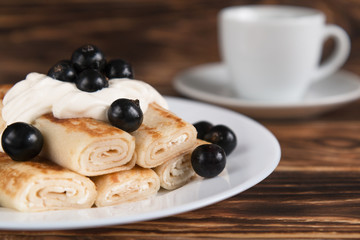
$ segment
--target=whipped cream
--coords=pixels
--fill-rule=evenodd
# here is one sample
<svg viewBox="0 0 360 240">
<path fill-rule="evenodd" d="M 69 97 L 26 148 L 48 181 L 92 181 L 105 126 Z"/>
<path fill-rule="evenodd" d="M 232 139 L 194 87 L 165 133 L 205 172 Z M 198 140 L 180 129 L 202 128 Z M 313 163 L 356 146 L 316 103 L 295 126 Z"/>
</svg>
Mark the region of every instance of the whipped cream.
<svg viewBox="0 0 360 240">
<path fill-rule="evenodd" d="M 31 123 L 37 118 L 44 114 L 53 113 L 54 117 L 61 119 L 87 117 L 103 121 L 107 121 L 107 110 L 112 102 L 120 98 L 139 99 L 141 110 L 145 113 L 150 103 L 154 102 L 166 109 L 168 108 L 166 100 L 150 85 L 142 81 L 124 78 L 112 79 L 109 82 L 109 86 L 98 91 L 89 93 L 79 90 L 74 83 L 63 82 L 51 78 L 43 74 L 37 73 L 31 73 L 27 75 L 26 79 L 21 81 L 16 84 L 8 91 L 3 100 L 2 117 L 8 125 L 17 122 L 22 122 Z"/>
</svg>

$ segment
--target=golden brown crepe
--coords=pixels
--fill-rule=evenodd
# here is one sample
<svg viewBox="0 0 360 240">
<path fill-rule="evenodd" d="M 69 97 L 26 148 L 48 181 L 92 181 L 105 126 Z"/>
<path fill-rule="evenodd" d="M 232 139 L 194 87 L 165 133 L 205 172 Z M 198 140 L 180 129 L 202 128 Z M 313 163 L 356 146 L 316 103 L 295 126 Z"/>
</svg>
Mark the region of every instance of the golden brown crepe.
<svg viewBox="0 0 360 240">
<path fill-rule="evenodd" d="M 188 123 L 171 112 L 154 103 L 149 105 L 148 109 L 144 115 L 144 119 L 142 124 L 139 129 L 133 132 L 132 134 L 136 139 L 137 164 L 142 167 L 147 168 L 154 168 L 187 151 L 192 148 L 195 143 L 197 134 L 196 130 L 192 124 Z"/>
<path fill-rule="evenodd" d="M 156 194 L 160 187 L 160 182 L 159 178 L 155 172 L 151 169 L 147 169 L 137 166 L 132 169 L 104 175 L 92 178 L 97 188 L 98 194 L 95 203 L 96 206 L 99 207 L 115 205 L 122 203 L 136 201 L 145 199 Z"/>
<path fill-rule="evenodd" d="M 58 119 L 54 118 L 52 114 L 47 114 L 35 120 L 34 125 L 42 132 L 44 139 L 44 145 L 41 155 L 53 161 L 59 165 L 86 176 L 96 176 L 119 171 L 131 169 L 135 164 L 135 158 L 133 158 L 135 147 L 135 138 L 128 133 L 113 126 L 107 123 L 88 118 Z"/>
<path fill-rule="evenodd" d="M 18 162 L 14 161 L 4 153 L 0 153 L 0 205 L 6 207 L 28 212 L 55 210 L 69 209 L 88 208 L 92 206 L 96 197 L 96 188 L 93 182 L 88 178 L 80 175 L 39 158 L 26 162 Z"/>
<path fill-rule="evenodd" d="M 191 155 L 193 150 L 198 146 L 204 144 L 208 144 L 208 142 L 204 141 L 198 139 L 195 145 L 190 149 L 181 155 L 177 156 L 170 160 L 155 168 L 154 169 L 160 179 L 160 186 L 165 189 L 172 190 L 183 186 L 190 181 L 193 176 L 195 176 L 195 173 L 191 165 Z"/>
</svg>

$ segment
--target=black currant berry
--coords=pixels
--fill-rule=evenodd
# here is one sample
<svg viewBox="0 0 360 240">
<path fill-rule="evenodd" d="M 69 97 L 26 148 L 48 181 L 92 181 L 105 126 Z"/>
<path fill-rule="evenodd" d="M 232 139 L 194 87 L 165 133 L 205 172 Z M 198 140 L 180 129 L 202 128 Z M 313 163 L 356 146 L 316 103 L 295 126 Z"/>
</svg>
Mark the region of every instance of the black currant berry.
<svg viewBox="0 0 360 240">
<path fill-rule="evenodd" d="M 237 139 L 235 134 L 231 129 L 226 126 L 222 125 L 217 125 L 213 127 L 204 135 L 204 140 L 218 145 L 223 148 L 227 156 L 228 155 L 235 149 L 237 143 Z"/>
<path fill-rule="evenodd" d="M 110 106 L 108 110 L 108 119 L 110 123 L 114 126 L 123 130 L 127 132 L 132 132 L 138 129 L 142 123 L 143 119 L 143 113 L 139 105 L 139 100 L 134 100 L 122 98 L 113 102 Z"/>
<path fill-rule="evenodd" d="M 54 65 L 48 72 L 47 75 L 52 78 L 62 81 L 69 82 L 74 82 L 77 77 L 76 71 L 71 61 L 66 60 L 62 60 Z"/>
<path fill-rule="evenodd" d="M 197 137 L 198 139 L 202 139 L 203 140 L 206 133 L 210 131 L 209 130 L 214 126 L 209 122 L 207 121 L 200 121 L 195 123 L 192 125 L 196 128 L 197 132 Z"/>
<path fill-rule="evenodd" d="M 215 144 L 205 144 L 201 145 L 194 149 L 191 156 L 191 163 L 194 170 L 198 175 L 206 178 L 210 178 L 214 177 L 218 175 L 222 172 L 226 165 L 226 155 L 223 149 L 219 146 Z"/>
<path fill-rule="evenodd" d="M 100 71 L 104 69 L 106 62 L 105 57 L 101 50 L 95 46 L 90 44 L 89 44 L 76 49 L 73 53 L 71 59 L 71 61 L 78 72 L 80 72 L 86 69 L 96 69 Z"/>
<path fill-rule="evenodd" d="M 116 59 L 110 61 L 106 64 L 104 72 L 106 76 L 110 79 L 115 78 L 126 78 L 133 79 L 134 77 L 133 71 L 131 65 L 125 61 L 121 59 Z"/>
<path fill-rule="evenodd" d="M 29 160 L 33 158 L 39 154 L 42 148 L 43 144 L 43 137 L 41 133 L 38 129 L 31 125 L 26 123 L 21 122 L 17 122 L 10 125 L 4 130 L 1 141 L 3 149 L 13 160 L 18 161 L 25 161 Z"/>
<path fill-rule="evenodd" d="M 108 82 L 104 76 L 99 72 L 97 70 L 91 69 L 86 69 L 80 73 L 78 77 L 75 81 L 77 88 L 83 91 L 90 92 L 94 92 L 106 87 L 108 87 Z"/>
</svg>

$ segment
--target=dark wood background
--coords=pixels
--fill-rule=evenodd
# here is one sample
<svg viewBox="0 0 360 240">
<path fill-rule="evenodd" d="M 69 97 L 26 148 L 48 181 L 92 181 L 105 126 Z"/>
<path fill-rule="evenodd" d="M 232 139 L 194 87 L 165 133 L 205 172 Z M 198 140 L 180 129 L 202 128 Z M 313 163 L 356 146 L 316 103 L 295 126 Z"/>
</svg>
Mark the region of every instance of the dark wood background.
<svg viewBox="0 0 360 240">
<path fill-rule="evenodd" d="M 278 3 L 313 7 L 326 12 L 328 22 L 340 25 L 351 35 L 353 45 L 352 53 L 348 63 L 348 68 L 356 68 L 360 45 L 359 33 L 360 13 L 360 0 L 305 0 L 301 1 L 287 0 L 259 0 L 249 1 L 203 0 L 66 0 L 56 0 L 52 1 L 44 0 L 1 0 L 0 5 L 0 82 L 14 82 L 23 79 L 27 73 L 34 71 L 46 73 L 57 60 L 69 58 L 74 49 L 86 43 L 92 43 L 97 45 L 104 51 L 108 58 L 124 58 L 131 62 L 134 66 L 137 78 L 156 84 L 168 86 L 175 74 L 179 71 L 203 63 L 220 61 L 218 45 L 217 28 L 217 15 L 220 9 L 234 5 L 257 4 L 273 4 Z"/>
<path fill-rule="evenodd" d="M 0 5 L 0 83 L 20 81 L 31 71 L 45 72 L 58 60 L 68 58 L 74 49 L 86 43 L 93 43 L 102 48 L 108 58 L 122 57 L 134 65 L 136 77 L 152 84 L 164 94 L 177 95 L 171 84 L 176 73 L 187 68 L 204 63 L 220 61 L 217 33 L 217 15 L 220 9 L 233 5 L 256 4 L 287 4 L 313 7 L 326 12 L 328 22 L 340 25 L 348 32 L 352 40 L 352 52 L 344 68 L 360 74 L 360 0 L 305 0 L 301 1 L 285 0 L 226 1 L 222 0 L 65 0 L 58 1 L 38 0 L 1 0 Z M 279 138 L 282 149 L 281 164 L 269 178 L 247 191 L 222 202 L 195 211 L 157 220 L 126 225 L 73 231 L 24 232 L 0 231 L 0 239 L 55 239 L 177 239 L 204 238 L 229 239 L 250 238 L 303 238 L 359 238 L 360 232 L 360 100 L 343 108 L 316 118 L 296 121 L 279 121 L 259 120 Z M 331 40 L 325 46 L 325 56 L 332 50 Z"/>
</svg>

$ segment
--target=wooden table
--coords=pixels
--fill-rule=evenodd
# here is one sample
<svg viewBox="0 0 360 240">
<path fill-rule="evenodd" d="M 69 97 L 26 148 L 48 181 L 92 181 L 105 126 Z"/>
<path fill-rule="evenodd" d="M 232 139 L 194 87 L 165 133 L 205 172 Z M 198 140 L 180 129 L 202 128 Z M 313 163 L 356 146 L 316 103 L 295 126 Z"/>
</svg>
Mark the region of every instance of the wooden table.
<svg viewBox="0 0 360 240">
<path fill-rule="evenodd" d="M 274 133 L 280 143 L 282 150 L 281 162 L 275 171 L 265 180 L 248 190 L 231 198 L 201 209 L 157 220 L 123 225 L 89 229 L 62 231 L 0 231 L 0 239 L 35 239 L 40 240 L 79 239 L 179 239 L 212 238 L 216 239 L 263 238 L 302 238 L 360 238 L 360 100 L 337 110 L 315 118 L 303 120 L 258 120 Z M 110 57 L 119 57 L 119 52 L 136 66 L 138 78 L 146 80 L 158 88 L 161 93 L 169 95 L 178 95 L 171 86 L 171 80 L 178 71 L 202 63 L 219 61 L 216 30 L 216 14 L 221 8 L 231 5 L 252 3 L 252 1 L 179 1 L 142 0 L 106 1 L 65 1 L 49 3 L 41 0 L 31 2 L 20 1 L 1 1 L 0 6 L 0 82 L 12 82 L 20 80 L 30 71 L 46 72 L 49 67 L 59 59 L 69 56 L 73 49 L 84 43 L 91 42 L 101 46 Z M 359 1 L 323 1 L 301 1 L 303 5 L 316 7 L 325 11 L 330 21 L 341 25 L 350 33 L 353 41 L 353 50 L 345 68 L 360 75 L 359 26 L 358 16 Z M 299 4 L 299 2 L 289 1 L 256 1 L 256 3 L 272 3 Z"/>
</svg>

